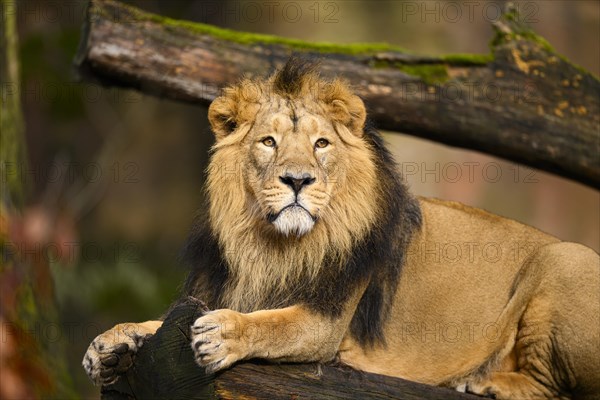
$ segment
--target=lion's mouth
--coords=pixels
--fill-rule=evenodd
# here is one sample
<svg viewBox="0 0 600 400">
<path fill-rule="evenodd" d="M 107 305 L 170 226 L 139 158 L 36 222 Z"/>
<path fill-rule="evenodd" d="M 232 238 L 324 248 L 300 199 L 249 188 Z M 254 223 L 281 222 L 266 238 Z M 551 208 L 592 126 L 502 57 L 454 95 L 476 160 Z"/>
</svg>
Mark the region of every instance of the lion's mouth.
<svg viewBox="0 0 600 400">
<path fill-rule="evenodd" d="M 272 223 L 285 211 L 293 208 L 297 208 L 301 209 L 305 212 L 311 217 L 314 222 L 316 222 L 317 218 L 317 217 L 311 214 L 310 211 L 300 204 L 296 202 L 289 204 L 281 209 L 279 212 L 275 213 L 269 213 L 267 217 L 268 221 Z"/>
<path fill-rule="evenodd" d="M 267 218 L 270 223 L 272 223 L 279 232 L 288 235 L 294 234 L 298 236 L 301 236 L 309 232 L 313 227 L 317 219 L 317 217 L 313 215 L 303 206 L 296 202 L 294 202 L 284 207 L 277 213 L 270 213 Z"/>
</svg>

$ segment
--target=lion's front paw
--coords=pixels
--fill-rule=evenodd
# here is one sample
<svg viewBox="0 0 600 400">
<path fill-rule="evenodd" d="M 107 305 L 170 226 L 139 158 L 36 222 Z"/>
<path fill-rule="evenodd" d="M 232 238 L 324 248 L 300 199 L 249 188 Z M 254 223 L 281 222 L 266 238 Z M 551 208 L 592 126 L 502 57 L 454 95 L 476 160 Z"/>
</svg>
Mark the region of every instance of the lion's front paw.
<svg viewBox="0 0 600 400">
<path fill-rule="evenodd" d="M 191 344 L 197 364 L 205 368 L 207 373 L 212 373 L 221 370 L 230 366 L 235 362 L 245 358 L 248 354 L 248 347 L 246 341 L 242 336 L 243 328 L 243 315 L 235 311 L 224 309 L 209 312 L 196 320 L 191 328 L 192 339 Z"/>
<path fill-rule="evenodd" d="M 98 336 L 91 343 L 83 359 L 82 364 L 87 374 L 96 385 L 108 385 L 114 383 L 118 379 L 119 375 L 127 371 L 133 364 L 133 357 L 148 336 L 140 334 L 136 328 L 136 324 L 120 324 Z"/>
</svg>

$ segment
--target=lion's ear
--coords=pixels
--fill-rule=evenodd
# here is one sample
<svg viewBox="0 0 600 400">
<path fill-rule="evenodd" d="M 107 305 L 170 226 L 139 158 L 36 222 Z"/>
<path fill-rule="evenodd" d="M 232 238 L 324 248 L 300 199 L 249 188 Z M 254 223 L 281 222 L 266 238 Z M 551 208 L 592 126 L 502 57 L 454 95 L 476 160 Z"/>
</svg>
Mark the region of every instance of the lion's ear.
<svg viewBox="0 0 600 400">
<path fill-rule="evenodd" d="M 351 132 L 357 136 L 362 136 L 366 118 L 366 110 L 362 99 L 352 93 L 347 85 L 340 81 L 335 81 L 327 87 L 322 95 L 322 99 L 328 107 L 329 115 L 333 121 L 341 124 L 347 127 Z"/>
<path fill-rule="evenodd" d="M 236 129 L 238 124 L 237 119 L 237 112 L 239 104 L 237 97 L 233 91 L 227 92 L 222 96 L 216 98 L 211 104 L 208 111 L 208 117 L 212 130 L 216 137 L 217 141 L 222 139 L 232 133 Z"/>
<path fill-rule="evenodd" d="M 260 107 L 260 101 L 264 92 L 263 81 L 256 82 L 249 79 L 244 79 L 236 85 L 225 88 L 222 95 L 214 100 L 211 104 L 208 111 L 208 118 L 217 141 L 222 139 L 233 133 L 237 128 L 245 123 L 253 120 Z"/>
<path fill-rule="evenodd" d="M 363 102 L 357 95 L 352 95 L 351 97 L 343 100 L 338 99 L 333 101 L 330 106 L 332 118 L 347 127 L 350 131 L 358 136 L 362 136 L 366 118 L 366 110 Z"/>
</svg>

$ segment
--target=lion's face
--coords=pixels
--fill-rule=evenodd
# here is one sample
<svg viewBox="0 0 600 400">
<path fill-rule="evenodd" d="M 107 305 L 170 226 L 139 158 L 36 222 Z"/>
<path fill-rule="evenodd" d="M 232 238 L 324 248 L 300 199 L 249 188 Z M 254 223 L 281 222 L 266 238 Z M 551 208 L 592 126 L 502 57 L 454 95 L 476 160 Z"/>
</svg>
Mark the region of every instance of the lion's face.
<svg viewBox="0 0 600 400">
<path fill-rule="evenodd" d="M 260 233 L 258 239 L 277 237 L 305 237 L 318 230 L 316 241 L 336 241 L 338 247 L 349 248 L 351 241 L 366 231 L 376 212 L 373 193 L 377 184 L 372 150 L 364 139 L 365 108 L 363 102 L 341 80 L 325 81 L 312 74 L 296 75 L 297 79 L 286 80 L 284 71 L 266 80 L 246 80 L 226 89 L 210 106 L 209 119 L 217 140 L 209 168 L 208 188 L 211 199 L 211 221 L 215 230 L 223 237 L 231 237 L 233 230 L 241 238 Z"/>
<path fill-rule="evenodd" d="M 303 235 L 311 231 L 318 219 L 326 212 L 337 183 L 340 179 L 344 179 L 342 166 L 346 163 L 345 146 L 330 120 L 325 117 L 300 106 L 281 101 L 270 105 L 281 105 L 277 112 L 273 112 L 272 107 L 265 107 L 264 111 L 258 113 L 255 121 L 244 142 L 249 159 L 245 169 L 246 183 L 252 194 L 263 218 L 271 224 L 279 232 L 285 235 Z"/>
</svg>

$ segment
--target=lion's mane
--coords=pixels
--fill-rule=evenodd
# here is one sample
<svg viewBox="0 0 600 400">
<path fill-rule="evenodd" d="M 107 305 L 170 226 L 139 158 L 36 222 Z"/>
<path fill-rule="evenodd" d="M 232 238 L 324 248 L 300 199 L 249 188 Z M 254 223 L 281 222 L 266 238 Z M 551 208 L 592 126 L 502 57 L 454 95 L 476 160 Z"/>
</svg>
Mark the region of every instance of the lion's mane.
<svg viewBox="0 0 600 400">
<path fill-rule="evenodd" d="M 368 280 L 368 285 L 351 323 L 351 335 L 362 344 L 384 341 L 383 330 L 397 286 L 408 243 L 421 224 L 421 214 L 418 203 L 407 191 L 391 155 L 384 145 L 382 137 L 367 120 L 359 147 L 354 149 L 356 162 L 348 166 L 347 185 L 359 185 L 360 181 L 368 180 L 366 187 L 376 188 L 372 191 L 351 186 L 337 192 L 333 200 L 332 212 L 316 223 L 319 229 L 301 238 L 285 238 L 265 234 L 250 216 L 254 211 L 244 203 L 243 174 L 239 171 L 223 172 L 218 160 L 245 156 L 235 143 L 214 147 L 208 173 L 205 211 L 198 216 L 183 253 L 184 261 L 192 267 L 183 294 L 203 298 L 211 308 L 231 308 L 242 312 L 304 304 L 319 313 L 334 317 L 341 313 L 354 287 Z M 323 103 L 331 96 L 343 97 L 351 93 L 346 84 L 338 80 L 326 81 L 314 74 L 314 64 L 292 59 L 283 68 L 268 79 L 242 82 L 225 90 L 230 96 L 237 95 L 236 102 L 224 103 L 226 107 L 244 107 L 244 93 L 248 93 L 249 83 L 259 88 L 261 93 L 277 92 L 300 102 L 309 90 L 325 91 Z M 358 219 L 365 212 L 374 217 L 361 224 L 365 227 L 359 234 L 350 232 L 353 217 Z M 372 160 L 375 173 L 355 179 L 353 175 L 361 174 L 361 157 Z M 235 127 L 238 121 L 222 117 L 223 123 Z"/>
</svg>

